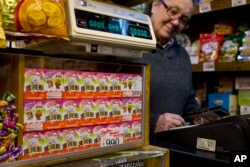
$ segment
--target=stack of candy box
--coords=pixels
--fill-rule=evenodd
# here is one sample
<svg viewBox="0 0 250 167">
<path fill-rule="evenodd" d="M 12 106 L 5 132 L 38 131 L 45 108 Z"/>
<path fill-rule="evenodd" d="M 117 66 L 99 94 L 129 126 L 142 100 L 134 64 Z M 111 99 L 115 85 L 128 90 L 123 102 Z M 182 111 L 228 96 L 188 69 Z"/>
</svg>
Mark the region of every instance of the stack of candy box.
<svg viewBox="0 0 250 167">
<path fill-rule="evenodd" d="M 112 73 L 90 72 L 67 70 L 43 69 L 26 68 L 24 75 L 24 121 L 23 150 L 23 159 L 26 159 L 76 151 L 103 147 L 141 140 L 142 136 L 142 76 L 138 74 Z"/>
</svg>

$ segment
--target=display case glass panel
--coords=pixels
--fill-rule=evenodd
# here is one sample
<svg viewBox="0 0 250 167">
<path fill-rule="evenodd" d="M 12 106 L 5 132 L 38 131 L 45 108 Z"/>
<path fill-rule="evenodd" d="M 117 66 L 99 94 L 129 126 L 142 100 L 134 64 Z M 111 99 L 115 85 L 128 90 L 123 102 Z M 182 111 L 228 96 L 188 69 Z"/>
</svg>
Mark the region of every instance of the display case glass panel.
<svg viewBox="0 0 250 167">
<path fill-rule="evenodd" d="M 18 136 L 17 145 L 21 145 L 24 148 L 18 161 L 10 163 L 18 166 L 49 161 L 57 159 L 61 159 L 78 156 L 82 158 L 90 157 L 139 147 L 149 143 L 145 137 L 147 133 L 145 121 L 147 117 L 145 113 L 146 105 L 146 65 L 134 63 L 120 62 L 90 61 L 72 58 L 68 55 L 59 55 L 53 57 L 33 54 L 33 55 L 10 53 L 2 53 L 0 59 L 0 77 L 4 82 L 0 89 L 0 93 L 3 94 L 8 91 L 14 94 L 16 98 L 14 104 L 19 115 L 18 122 L 23 124 L 24 127 Z"/>
</svg>

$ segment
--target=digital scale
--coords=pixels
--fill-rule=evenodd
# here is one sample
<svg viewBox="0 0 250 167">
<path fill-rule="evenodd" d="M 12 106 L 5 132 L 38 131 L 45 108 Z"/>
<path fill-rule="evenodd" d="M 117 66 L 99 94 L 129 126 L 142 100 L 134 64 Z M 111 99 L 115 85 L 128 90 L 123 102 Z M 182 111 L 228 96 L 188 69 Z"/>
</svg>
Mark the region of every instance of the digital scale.
<svg viewBox="0 0 250 167">
<path fill-rule="evenodd" d="M 51 41 L 49 44 L 36 46 L 41 50 L 41 49 L 46 53 L 56 54 L 61 53 L 83 55 L 104 55 L 120 57 L 131 59 L 136 59 L 141 57 L 143 52 L 154 49 L 156 45 L 156 41 L 151 22 L 149 16 L 134 10 L 116 5 L 105 3 L 89 0 L 64 0 L 67 19 L 67 23 L 68 35 L 71 41 L 59 41 L 61 40 Z M 32 46 L 33 50 L 34 46 Z"/>
</svg>

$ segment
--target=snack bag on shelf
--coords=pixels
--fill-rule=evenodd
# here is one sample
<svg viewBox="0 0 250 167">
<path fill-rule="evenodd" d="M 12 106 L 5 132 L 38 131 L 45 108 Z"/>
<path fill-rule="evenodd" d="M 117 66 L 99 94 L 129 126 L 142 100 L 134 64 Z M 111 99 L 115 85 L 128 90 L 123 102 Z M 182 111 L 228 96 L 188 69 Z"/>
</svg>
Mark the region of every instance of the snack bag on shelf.
<svg viewBox="0 0 250 167">
<path fill-rule="evenodd" d="M 199 52 L 200 48 L 199 50 L 200 41 L 199 40 L 195 40 L 197 41 L 192 42 L 191 46 L 189 47 L 184 48 L 186 49 L 190 57 L 192 65 L 193 64 L 198 64 L 199 62 Z"/>
<path fill-rule="evenodd" d="M 237 61 L 250 61 L 250 30 L 246 30 L 245 32 L 245 36 L 242 40 L 242 47 L 239 48 L 240 52 L 240 53 L 237 57 Z"/>
<path fill-rule="evenodd" d="M 235 34 L 239 35 L 243 35 L 244 37 L 245 31 L 249 30 L 248 29 L 248 23 L 242 23 L 237 26 Z"/>
<path fill-rule="evenodd" d="M 215 24 L 214 27 L 214 32 L 212 33 L 218 34 L 222 34 L 226 35 L 227 34 L 231 34 L 233 33 L 235 28 L 233 27 L 235 27 L 233 23 L 221 22 L 219 22 Z"/>
<path fill-rule="evenodd" d="M 189 47 L 191 46 L 191 42 L 189 37 L 185 34 L 184 33 L 180 33 L 178 34 L 177 34 L 175 38 L 176 38 L 177 43 L 185 48 L 188 47 Z"/>
<path fill-rule="evenodd" d="M 219 62 L 232 62 L 236 61 L 236 57 L 238 53 L 242 38 L 240 35 L 236 35 L 230 34 L 232 35 L 226 35 L 223 43 L 220 50 L 220 55 Z"/>
<path fill-rule="evenodd" d="M 3 27 L 7 35 L 16 36 L 37 36 L 54 37 L 58 37 L 68 39 L 67 34 L 66 18 L 63 0 L 38 0 L 40 1 L 34 0 L 2 0 L 1 3 L 2 7 Z"/>
<path fill-rule="evenodd" d="M 198 49 L 195 44 L 194 46 L 192 42 L 191 44 L 191 41 L 189 37 L 185 34 L 184 33 L 180 33 L 178 34 L 177 34 L 175 38 L 178 44 L 185 48 L 188 53 L 190 57 L 192 65 L 193 64 L 198 64 L 198 56 L 199 50 L 196 49 Z"/>
<path fill-rule="evenodd" d="M 216 34 L 212 33 L 210 34 L 200 34 L 200 49 L 199 58 L 199 62 L 217 61 L 219 60 L 219 51 L 222 43 L 224 39 L 224 35 L 222 34 Z"/>
</svg>

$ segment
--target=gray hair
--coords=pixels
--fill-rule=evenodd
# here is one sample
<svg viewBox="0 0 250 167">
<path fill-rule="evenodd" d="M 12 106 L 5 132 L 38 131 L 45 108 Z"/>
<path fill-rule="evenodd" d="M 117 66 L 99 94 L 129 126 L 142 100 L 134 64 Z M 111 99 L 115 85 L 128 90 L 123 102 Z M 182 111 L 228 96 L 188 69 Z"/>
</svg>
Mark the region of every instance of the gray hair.
<svg viewBox="0 0 250 167">
<path fill-rule="evenodd" d="M 151 12 L 152 8 L 152 4 L 154 1 L 158 1 L 158 3 L 161 3 L 160 0 L 150 0 L 146 3 L 143 13 L 149 15 L 150 16 L 153 14 Z M 195 0 L 191 0 L 193 3 L 194 5 Z"/>
</svg>

